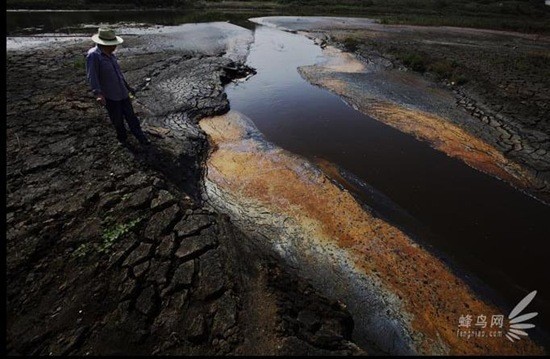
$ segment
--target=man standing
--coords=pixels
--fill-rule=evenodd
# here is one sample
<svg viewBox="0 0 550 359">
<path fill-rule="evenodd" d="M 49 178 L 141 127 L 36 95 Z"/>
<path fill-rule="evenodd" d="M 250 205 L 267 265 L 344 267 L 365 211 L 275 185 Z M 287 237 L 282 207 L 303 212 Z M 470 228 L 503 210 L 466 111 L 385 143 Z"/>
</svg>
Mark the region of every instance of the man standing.
<svg viewBox="0 0 550 359">
<path fill-rule="evenodd" d="M 134 112 L 132 104 L 129 97 L 129 92 L 134 94 L 134 90 L 128 85 L 122 73 L 116 57 L 113 53 L 118 45 L 123 43 L 123 39 L 115 34 L 113 30 L 105 28 L 99 28 L 98 33 L 92 36 L 92 39 L 97 45 L 89 50 L 86 57 L 86 71 L 88 83 L 91 87 L 97 102 L 106 108 L 117 133 L 117 138 L 122 144 L 126 143 L 127 137 L 127 133 L 123 120 L 123 116 L 128 124 L 131 132 L 142 145 L 149 145 L 150 143 L 144 134 L 142 130 L 137 117 Z"/>
</svg>

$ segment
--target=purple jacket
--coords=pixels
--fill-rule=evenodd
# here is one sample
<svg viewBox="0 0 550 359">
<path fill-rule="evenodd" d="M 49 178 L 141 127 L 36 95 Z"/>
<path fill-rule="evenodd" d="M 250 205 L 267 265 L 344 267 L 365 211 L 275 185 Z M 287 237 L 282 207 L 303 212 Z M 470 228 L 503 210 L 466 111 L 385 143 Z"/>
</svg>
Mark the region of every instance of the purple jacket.
<svg viewBox="0 0 550 359">
<path fill-rule="evenodd" d="M 95 95 L 101 94 L 107 99 L 117 101 L 125 99 L 129 95 L 125 80 L 115 55 L 113 53 L 109 56 L 102 52 L 98 45 L 88 51 L 86 58 L 86 72 L 88 82 L 92 90 Z"/>
</svg>

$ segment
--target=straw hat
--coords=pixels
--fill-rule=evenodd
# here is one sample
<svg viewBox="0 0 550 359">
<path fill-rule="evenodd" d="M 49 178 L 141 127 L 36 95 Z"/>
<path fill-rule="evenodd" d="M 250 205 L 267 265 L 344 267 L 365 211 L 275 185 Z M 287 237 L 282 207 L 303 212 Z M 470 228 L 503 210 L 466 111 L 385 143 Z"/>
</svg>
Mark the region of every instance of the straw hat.
<svg viewBox="0 0 550 359">
<path fill-rule="evenodd" d="M 123 39 L 120 37 L 115 35 L 114 30 L 107 28 L 99 28 L 97 34 L 93 35 L 91 39 L 96 43 L 102 45 L 110 46 L 113 45 L 117 45 L 123 43 Z"/>
</svg>

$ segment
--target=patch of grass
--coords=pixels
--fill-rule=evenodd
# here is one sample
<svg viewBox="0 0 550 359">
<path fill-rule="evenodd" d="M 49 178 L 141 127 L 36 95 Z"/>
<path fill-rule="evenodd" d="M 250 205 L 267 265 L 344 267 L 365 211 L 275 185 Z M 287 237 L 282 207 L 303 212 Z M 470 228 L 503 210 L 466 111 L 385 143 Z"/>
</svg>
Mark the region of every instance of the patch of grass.
<svg viewBox="0 0 550 359">
<path fill-rule="evenodd" d="M 86 60 L 85 57 L 77 57 L 73 62 L 73 67 L 76 69 L 85 69 Z"/>
<path fill-rule="evenodd" d="M 404 65 L 414 71 L 422 73 L 426 71 L 427 67 L 427 62 L 425 57 L 419 53 L 414 52 L 401 52 L 397 53 L 397 58 L 402 61 Z"/>
<path fill-rule="evenodd" d="M 455 62 L 450 61 L 443 59 L 445 60 L 438 60 L 433 62 L 428 65 L 428 70 L 436 74 L 439 79 L 450 79 L 454 72 L 457 66 Z"/>
<path fill-rule="evenodd" d="M 435 60 L 429 63 L 426 70 L 435 74 L 439 80 L 447 80 L 455 85 L 461 85 L 465 84 L 468 80 L 463 74 L 461 69 L 456 61 L 450 61 L 446 59 L 441 59 L 439 60 Z"/>
<path fill-rule="evenodd" d="M 99 245 L 95 245 L 88 242 L 80 244 L 70 255 L 74 258 L 84 258 L 91 254 L 94 250 L 99 253 L 104 254 L 108 253 L 113 245 L 126 234 L 136 227 L 144 218 L 143 216 L 135 219 L 127 223 L 119 224 L 114 224 L 103 231 Z"/>
<path fill-rule="evenodd" d="M 92 246 L 88 243 L 83 243 L 70 255 L 75 258 L 81 258 L 85 257 L 91 252 Z"/>
<path fill-rule="evenodd" d="M 390 52 L 408 68 L 417 72 L 423 73 L 428 71 L 436 75 L 439 80 L 447 80 L 457 85 L 465 84 L 468 81 L 457 62 L 453 60 L 441 59 L 434 59 L 427 55 L 419 52 L 411 51 L 396 50 L 395 48 L 390 48 Z"/>
<path fill-rule="evenodd" d="M 455 84 L 456 85 L 462 85 L 468 82 L 468 79 L 464 76 L 460 74 L 453 74 L 450 78 L 451 83 Z"/>
<path fill-rule="evenodd" d="M 103 231 L 102 236 L 102 242 L 97 250 L 101 253 L 107 253 L 116 241 L 136 226 L 144 217 L 139 217 L 127 223 L 121 224 L 117 224 Z"/>
<path fill-rule="evenodd" d="M 513 31 L 531 33 L 550 33 L 550 24 L 547 18 L 532 17 L 527 15 L 518 16 L 494 14 L 485 16 L 477 15 L 461 15 L 461 16 L 450 14 L 443 15 L 437 14 L 393 14 L 389 15 L 377 16 L 381 24 L 406 25 L 435 26 L 444 26 L 491 29 L 509 31 Z"/>
<path fill-rule="evenodd" d="M 343 46 L 345 47 L 347 51 L 353 52 L 357 50 L 359 44 L 360 44 L 359 40 L 353 37 L 346 37 L 342 42 Z"/>
</svg>

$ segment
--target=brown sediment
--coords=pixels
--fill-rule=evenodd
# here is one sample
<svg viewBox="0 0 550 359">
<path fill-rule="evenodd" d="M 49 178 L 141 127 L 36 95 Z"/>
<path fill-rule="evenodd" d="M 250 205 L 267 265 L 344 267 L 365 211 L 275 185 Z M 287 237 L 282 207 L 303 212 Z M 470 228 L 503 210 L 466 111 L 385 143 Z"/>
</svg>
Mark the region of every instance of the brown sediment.
<svg viewBox="0 0 550 359">
<path fill-rule="evenodd" d="M 237 202 L 230 205 L 248 207 L 253 203 L 256 211 L 289 218 L 300 226 L 303 237 L 315 240 L 318 246 L 334 246 L 351 257 L 354 263 L 352 271 L 368 278 L 374 278 L 382 284 L 382 289 L 394 294 L 401 300 L 404 317 L 413 318 L 402 322 L 411 334 L 415 349 L 418 353 L 479 354 L 540 354 L 544 351 L 528 339 L 512 343 L 505 338 L 477 338 L 468 340 L 457 336 L 460 315 L 485 316 L 504 314 L 502 310 L 477 298 L 465 282 L 450 271 L 445 264 L 418 245 L 398 229 L 365 211 L 349 192 L 339 188 L 306 161 L 278 148 L 270 146 L 255 138 L 244 128 L 241 115 L 233 111 L 226 115 L 202 120 L 200 125 L 207 133 L 215 148 L 207 162 L 208 172 L 206 180 L 234 194 Z M 269 238 L 276 242 L 282 238 Z M 352 288 L 356 283 L 347 283 Z"/>
<path fill-rule="evenodd" d="M 359 61 L 350 53 L 343 52 L 340 50 L 332 46 L 327 46 L 323 51 L 325 58 L 325 62 L 319 65 L 319 69 L 325 71 L 330 71 L 346 73 L 352 73 L 361 72 L 365 71 L 367 67 L 363 63 Z"/>
<path fill-rule="evenodd" d="M 407 109 L 391 103 L 374 102 L 368 105 L 364 103 L 361 107 L 383 122 L 404 132 L 412 134 L 418 139 L 429 142 L 433 147 L 452 157 L 459 158 L 472 167 L 495 176 L 521 188 L 532 188 L 533 184 L 530 179 L 528 173 L 519 165 L 505 158 L 502 153 L 492 146 L 455 125 L 451 124 L 439 116 L 411 109 Z M 368 106 L 368 110 L 363 108 Z"/>
<path fill-rule="evenodd" d="M 293 17 L 252 18 L 251 21 L 289 31 L 295 31 L 312 39 L 323 47 L 326 56 L 335 55 L 327 44 L 345 47 L 349 40 L 356 45 L 353 56 L 367 67 L 356 76 L 341 75 L 349 70 L 331 68 L 322 63 L 312 66 L 307 78 L 311 83 L 322 86 L 320 82 L 329 78 L 344 79 L 345 89 L 329 88 L 351 102 L 360 103 L 367 97 L 429 112 L 453 123 L 491 146 L 511 162 L 496 165 L 516 179 L 510 182 L 546 204 L 550 203 L 550 158 L 548 121 L 540 121 L 546 118 L 549 88 L 547 50 L 550 37 L 539 34 L 523 34 L 515 32 L 468 28 L 397 25 L 386 25 L 362 18 Z M 403 60 L 410 54 L 418 55 L 427 70 L 426 76 L 402 69 L 415 70 Z M 439 66 L 447 64 L 454 69 L 442 75 Z M 418 80 L 419 84 L 407 83 L 405 78 Z M 437 78 L 445 84 L 445 88 L 433 82 Z M 488 173 L 497 177 L 501 172 L 498 168 L 496 173 Z M 446 93 L 446 100 L 438 96 Z M 515 46 L 509 46 L 512 38 Z M 383 123 L 384 118 L 376 118 Z"/>
<path fill-rule="evenodd" d="M 329 161 L 325 159 L 321 158 L 315 158 L 314 162 L 327 176 L 329 178 L 333 180 L 342 186 L 347 190 L 356 193 L 360 192 L 360 189 L 343 176 L 342 175 L 340 169 L 336 165 Z"/>
<path fill-rule="evenodd" d="M 452 157 L 458 158 L 477 170 L 493 175 L 521 189 L 529 190 L 536 188 L 539 181 L 527 170 L 522 166 L 507 158 L 493 146 L 456 125 L 450 122 L 441 116 L 416 109 L 408 108 L 395 103 L 366 97 L 360 98 L 349 94 L 349 85 L 344 80 L 320 76 L 322 77 L 316 81 L 320 85 L 344 97 L 362 112 L 376 119 L 405 133 L 411 134 L 420 140 L 428 142 L 434 148 Z M 309 72 L 316 70 L 317 74 L 338 71 L 316 66 L 312 67 L 301 68 L 301 72 L 307 77 Z"/>
</svg>

